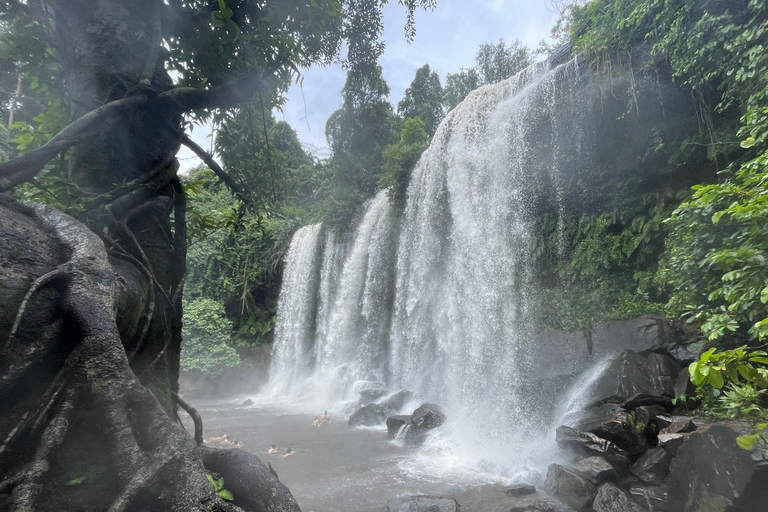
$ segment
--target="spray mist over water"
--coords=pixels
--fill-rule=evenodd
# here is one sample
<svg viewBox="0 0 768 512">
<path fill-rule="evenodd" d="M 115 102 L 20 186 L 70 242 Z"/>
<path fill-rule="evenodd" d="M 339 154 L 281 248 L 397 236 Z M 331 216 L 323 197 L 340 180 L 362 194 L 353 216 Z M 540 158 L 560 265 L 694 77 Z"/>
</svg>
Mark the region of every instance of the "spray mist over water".
<svg viewBox="0 0 768 512">
<path fill-rule="evenodd" d="M 359 391 L 379 387 L 394 391 L 404 387 L 419 394 L 419 400 L 441 404 L 450 421 L 430 438 L 405 469 L 425 476 L 458 478 L 462 475 L 515 477 L 540 463 L 554 443 L 544 439 L 556 405 L 532 358 L 540 305 L 535 283 L 540 267 L 532 248 L 536 221 L 542 212 L 559 212 L 561 232 L 564 187 L 589 159 L 591 113 L 577 59 L 552 69 L 547 62 L 534 65 L 509 80 L 475 91 L 445 118 L 412 175 L 405 209 L 398 218 L 382 191 L 369 203 L 353 237 L 344 244 L 328 232 L 320 245 L 320 228 L 315 225 L 298 232 L 289 251 L 280 301 L 271 388 L 273 393 L 286 388 L 285 381 L 301 382 L 301 389 L 327 404 L 359 399 Z M 290 272 L 304 273 L 300 279 Z"/>
</svg>

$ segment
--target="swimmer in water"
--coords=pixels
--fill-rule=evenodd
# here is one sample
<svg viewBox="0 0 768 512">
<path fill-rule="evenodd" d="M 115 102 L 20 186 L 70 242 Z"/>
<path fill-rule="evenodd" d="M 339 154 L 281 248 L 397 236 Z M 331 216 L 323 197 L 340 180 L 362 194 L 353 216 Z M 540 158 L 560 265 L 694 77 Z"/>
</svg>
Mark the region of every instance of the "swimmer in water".
<svg viewBox="0 0 768 512">
<path fill-rule="evenodd" d="M 312 426 L 316 427 L 320 427 L 321 424 L 320 421 L 317 416 L 315 416 L 313 421 Z"/>
<path fill-rule="evenodd" d="M 277 449 L 275 444 L 274 443 L 270 449 L 269 449 L 267 453 L 270 454 L 277 453 L 278 450 Z"/>
<path fill-rule="evenodd" d="M 287 453 L 282 456 L 283 458 L 291 456 L 296 453 L 289 448 L 291 447 L 287 448 Z"/>
<path fill-rule="evenodd" d="M 326 424 L 330 424 L 330 416 L 327 411 L 326 409 L 320 420 L 320 425 Z"/>
</svg>

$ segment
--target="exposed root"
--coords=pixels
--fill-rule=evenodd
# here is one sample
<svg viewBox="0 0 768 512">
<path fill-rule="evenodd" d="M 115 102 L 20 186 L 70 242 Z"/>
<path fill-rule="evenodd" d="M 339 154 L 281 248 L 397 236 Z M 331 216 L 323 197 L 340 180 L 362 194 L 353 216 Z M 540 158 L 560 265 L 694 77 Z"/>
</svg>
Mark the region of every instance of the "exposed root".
<svg viewBox="0 0 768 512">
<path fill-rule="evenodd" d="M 194 438 L 198 446 L 203 445 L 203 426 L 202 419 L 197 410 L 181 398 L 176 392 L 172 392 L 172 396 L 175 402 L 187 412 L 193 420 L 194 426 L 195 427 Z"/>
</svg>

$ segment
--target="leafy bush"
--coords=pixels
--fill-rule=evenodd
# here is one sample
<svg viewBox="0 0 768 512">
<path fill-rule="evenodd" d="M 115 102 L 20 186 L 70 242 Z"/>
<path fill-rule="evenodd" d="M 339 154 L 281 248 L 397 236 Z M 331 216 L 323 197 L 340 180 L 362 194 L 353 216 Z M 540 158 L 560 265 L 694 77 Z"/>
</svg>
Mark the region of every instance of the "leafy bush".
<svg viewBox="0 0 768 512">
<path fill-rule="evenodd" d="M 384 163 L 383 167 L 384 173 L 379 182 L 380 189 L 390 187 L 387 193 L 391 202 L 401 208 L 405 205 L 407 189 L 411 173 L 421 155 L 428 148 L 428 135 L 424 128 L 424 124 L 420 118 L 416 117 L 405 121 L 400 136 L 400 140 L 396 143 L 388 146 L 383 153 Z"/>
<path fill-rule="evenodd" d="M 228 345 L 232 334 L 232 322 L 226 319 L 223 306 L 219 303 L 205 298 L 200 298 L 184 304 L 185 315 L 182 331 L 183 339 L 180 363 L 183 370 L 197 370 L 209 376 L 217 376 L 221 374 L 228 368 L 240 365 L 240 358 L 236 351 Z"/>
</svg>

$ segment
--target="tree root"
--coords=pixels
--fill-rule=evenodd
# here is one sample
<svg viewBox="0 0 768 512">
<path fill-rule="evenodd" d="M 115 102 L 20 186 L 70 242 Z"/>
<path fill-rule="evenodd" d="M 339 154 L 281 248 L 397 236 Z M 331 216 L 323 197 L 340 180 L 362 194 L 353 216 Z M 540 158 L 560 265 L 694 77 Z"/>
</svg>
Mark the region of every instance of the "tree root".
<svg viewBox="0 0 768 512">
<path fill-rule="evenodd" d="M 194 434 L 194 438 L 198 446 L 202 445 L 204 440 L 203 437 L 203 426 L 202 419 L 197 410 L 181 398 L 176 392 L 172 392 L 172 396 L 175 402 L 187 412 L 193 420 L 195 429 Z"/>
</svg>

